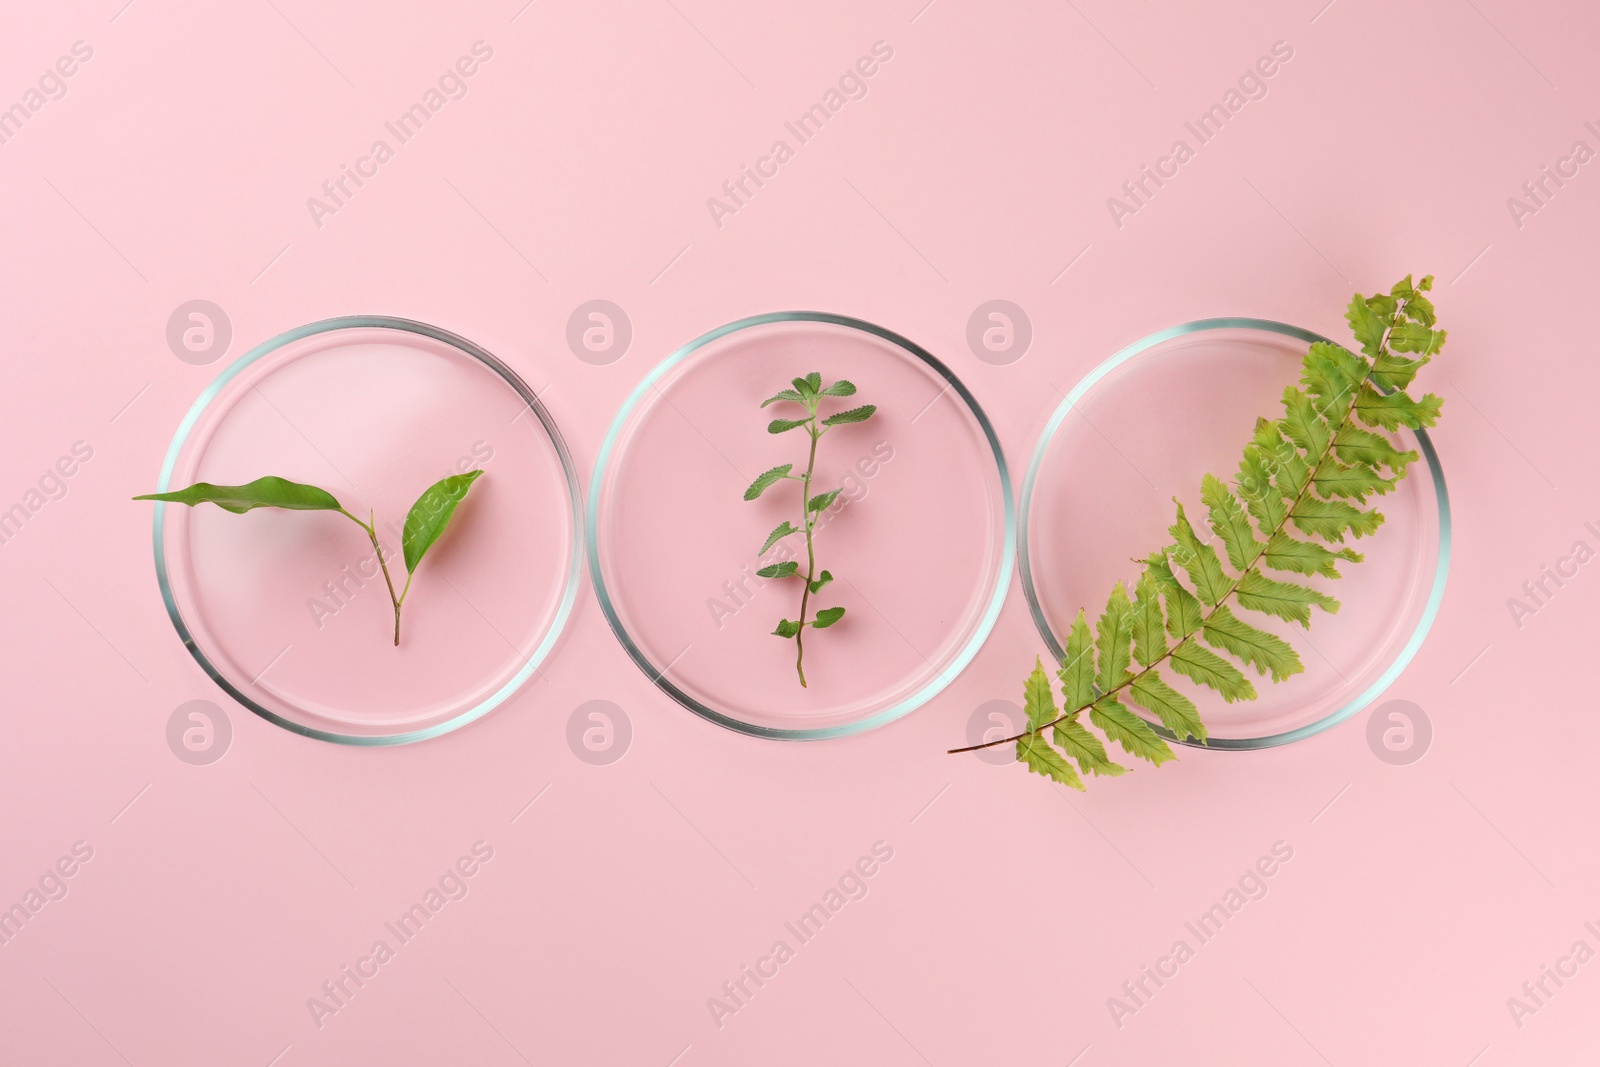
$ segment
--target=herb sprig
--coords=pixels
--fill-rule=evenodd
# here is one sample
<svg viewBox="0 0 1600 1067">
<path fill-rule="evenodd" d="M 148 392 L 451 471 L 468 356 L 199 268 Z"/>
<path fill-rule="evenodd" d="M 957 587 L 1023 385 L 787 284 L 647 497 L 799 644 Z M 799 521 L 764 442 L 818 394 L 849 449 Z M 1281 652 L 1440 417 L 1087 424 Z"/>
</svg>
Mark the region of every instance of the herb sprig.
<svg viewBox="0 0 1600 1067">
<path fill-rule="evenodd" d="M 400 644 L 401 609 L 418 565 L 450 524 L 458 507 L 483 470 L 474 470 L 441 479 L 424 492 L 410 508 L 402 530 L 402 552 L 406 573 L 404 585 L 397 594 L 384 549 L 378 540 L 375 516 L 369 510 L 369 520 L 364 522 L 343 507 L 332 494 L 318 487 L 270 475 L 241 485 L 221 485 L 200 481 L 178 491 L 137 496 L 132 499 L 180 503 L 191 507 L 209 502 L 231 513 L 242 514 L 261 506 L 300 511 L 332 511 L 347 517 L 366 533 L 374 549 L 393 605 L 394 620 L 393 645 Z"/>
<path fill-rule="evenodd" d="M 1144 708 L 1174 736 L 1205 742 L 1208 733 L 1192 700 L 1164 680 L 1158 668 L 1168 667 L 1231 702 L 1257 698 L 1242 665 L 1278 683 L 1304 670 L 1299 656 L 1286 641 L 1243 620 L 1230 605 L 1310 627 L 1312 607 L 1331 614 L 1340 608 L 1336 599 L 1299 582 L 1269 577 L 1263 571 L 1339 578 L 1338 562 L 1361 562 L 1362 556 L 1342 542 L 1376 533 L 1385 517 L 1359 505 L 1393 490 L 1419 453 L 1398 449 L 1390 433 L 1434 426 L 1443 404 L 1434 393 L 1413 400 L 1406 389 L 1447 340 L 1428 297 L 1432 275 L 1413 283 L 1409 275 L 1385 294 L 1353 298 L 1345 314 L 1361 352 L 1318 341 L 1303 358 L 1300 385 L 1285 389 L 1281 419 L 1258 419 L 1232 487 L 1208 473 L 1199 494 L 1227 557 L 1226 568 L 1213 545 L 1198 536 L 1180 503 L 1169 531 L 1174 541 L 1145 557 L 1131 596 L 1118 580 L 1092 632 L 1082 609 L 1070 627 L 1058 672 L 1065 710 L 1057 710 L 1049 676 L 1039 659 L 1023 687 L 1028 729 L 1011 737 L 951 750 L 953 754 L 1010 743 L 1029 770 L 1081 791 L 1084 775 L 1118 776 L 1128 769 L 1109 759 L 1106 745 L 1079 720 L 1081 715 L 1130 755 L 1159 764 L 1176 757 L 1161 736 L 1123 701 Z"/>
<path fill-rule="evenodd" d="M 821 418 L 819 409 L 823 399 L 851 397 L 857 392 L 855 384 L 843 379 L 824 386 L 818 372 L 791 380 L 792 388 L 782 390 L 762 403 L 762 409 L 777 403 L 799 404 L 805 409 L 805 417 L 772 419 L 767 432 L 774 435 L 804 428 L 810 440 L 805 473 L 793 474 L 794 463 L 786 463 L 761 473 L 745 491 L 744 500 L 753 501 L 779 481 L 794 480 L 801 484 L 801 527 L 786 519 L 769 534 L 758 555 L 763 555 L 784 537 L 804 533 L 808 562 L 803 576 L 796 560 L 787 560 L 761 568 L 755 573 L 762 579 L 803 578 L 798 622 L 782 617 L 772 634 L 796 642 L 796 670 L 802 687 L 808 686 L 804 670 L 804 639 L 806 626 L 823 630 L 837 623 L 846 613 L 845 607 L 829 607 L 818 610 L 814 619 L 807 620 L 811 598 L 834 580 L 829 570 L 817 571 L 815 528 L 818 515 L 833 505 L 841 492 L 840 488 L 813 494 L 812 489 L 819 440 L 834 426 L 866 422 L 876 413 L 876 405 L 861 405 Z"/>
</svg>

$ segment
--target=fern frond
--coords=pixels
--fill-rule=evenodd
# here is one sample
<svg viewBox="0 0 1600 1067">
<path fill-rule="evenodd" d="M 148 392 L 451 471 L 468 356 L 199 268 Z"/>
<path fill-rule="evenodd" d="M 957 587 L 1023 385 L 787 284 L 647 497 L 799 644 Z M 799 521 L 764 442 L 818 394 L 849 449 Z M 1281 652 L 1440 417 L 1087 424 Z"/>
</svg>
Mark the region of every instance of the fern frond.
<svg viewBox="0 0 1600 1067">
<path fill-rule="evenodd" d="M 1205 741 L 1208 734 L 1193 700 L 1162 677 L 1164 667 L 1231 703 L 1257 698 L 1245 667 L 1280 683 L 1305 669 L 1289 642 L 1238 617 L 1233 607 L 1309 627 L 1313 608 L 1332 614 L 1340 601 L 1308 584 L 1268 576 L 1265 571 L 1337 579 L 1341 562 L 1360 563 L 1362 556 L 1342 542 L 1375 534 L 1385 520 L 1367 499 L 1390 493 L 1419 453 L 1401 448 L 1388 434 L 1434 426 L 1443 405 L 1436 395 L 1412 398 L 1406 391 L 1447 339 L 1427 296 L 1434 279 L 1405 277 L 1386 294 L 1353 297 L 1345 313 L 1359 351 L 1326 342 L 1312 344 L 1303 358 L 1299 383 L 1283 390 L 1281 418 L 1258 418 L 1231 485 L 1212 475 L 1204 476 L 1199 496 L 1227 561 L 1197 533 L 1178 500 L 1168 544 L 1145 556 L 1131 596 L 1122 581 L 1116 583 L 1092 630 L 1086 612 L 1080 611 L 1070 628 L 1058 673 L 1064 705 L 1058 712 L 1042 663 L 1026 681 L 1029 730 L 1015 737 L 1018 759 L 1035 772 L 1080 790 L 1083 776 L 1124 774 L 1080 716 L 1132 756 L 1159 764 L 1175 757 L 1154 726 L 1123 702 L 1142 708 L 1172 736 Z"/>
</svg>

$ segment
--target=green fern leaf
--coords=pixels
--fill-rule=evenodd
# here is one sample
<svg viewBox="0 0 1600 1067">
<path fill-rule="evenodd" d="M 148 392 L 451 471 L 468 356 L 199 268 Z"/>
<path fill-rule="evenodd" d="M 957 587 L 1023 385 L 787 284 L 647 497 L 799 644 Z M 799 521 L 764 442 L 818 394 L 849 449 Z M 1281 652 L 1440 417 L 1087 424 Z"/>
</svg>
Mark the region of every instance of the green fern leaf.
<svg viewBox="0 0 1600 1067">
<path fill-rule="evenodd" d="M 1203 742 L 1208 735 L 1193 701 L 1164 682 L 1157 670 L 1152 669 L 1144 672 L 1129 685 L 1129 694 L 1133 702 L 1155 714 L 1167 729 L 1180 739 L 1192 737 Z"/>
<path fill-rule="evenodd" d="M 1051 684 L 1040 657 L 1036 657 L 1035 669 L 1025 682 L 1024 691 L 1024 708 L 1030 731 L 1036 732 L 1057 718 L 1059 713 L 1055 703 Z"/>
<path fill-rule="evenodd" d="M 1175 576 L 1165 553 L 1160 553 L 1146 561 L 1146 571 L 1161 592 L 1166 610 L 1166 621 L 1168 633 L 1175 639 L 1180 640 L 1199 630 L 1203 617 L 1203 608 L 1199 601 Z"/>
<path fill-rule="evenodd" d="M 1082 773 L 1111 777 L 1119 776 L 1127 772 L 1127 768 L 1111 760 L 1104 745 L 1096 736 L 1074 718 L 1068 718 L 1057 724 L 1052 733 L 1054 742 L 1070 757 L 1076 760 Z"/>
<path fill-rule="evenodd" d="M 1431 427 L 1436 424 L 1443 402 L 1436 394 L 1426 394 L 1419 400 L 1413 400 L 1403 392 L 1380 393 L 1369 384 L 1363 387 L 1356 400 L 1355 415 L 1364 423 L 1391 431 L 1404 427 L 1414 429 Z"/>
<path fill-rule="evenodd" d="M 1327 417 L 1321 413 L 1306 394 L 1291 385 L 1284 392 L 1284 403 L 1286 414 L 1282 424 L 1284 432 L 1297 447 L 1314 460 L 1325 452 L 1332 433 Z"/>
<path fill-rule="evenodd" d="M 1272 569 L 1308 575 L 1320 574 L 1333 579 L 1341 577 L 1336 565 L 1337 560 L 1360 562 L 1363 557 L 1349 548 L 1334 551 L 1314 542 L 1303 541 L 1280 531 L 1272 537 L 1263 556 L 1266 565 Z"/>
<path fill-rule="evenodd" d="M 1358 538 L 1374 534 L 1384 520 L 1382 515 L 1375 511 L 1359 509 L 1346 502 L 1325 500 L 1309 497 L 1298 502 L 1291 520 L 1294 526 L 1302 532 L 1330 541 L 1343 542 L 1346 532 Z"/>
<path fill-rule="evenodd" d="M 1335 598 L 1303 585 L 1271 579 L 1253 571 L 1241 579 L 1236 596 L 1241 607 L 1298 623 L 1309 630 L 1311 606 L 1316 606 L 1331 614 L 1336 613 L 1340 605 Z"/>
<path fill-rule="evenodd" d="M 1133 659 L 1142 667 L 1148 667 L 1165 657 L 1168 649 L 1165 630 L 1166 622 L 1155 582 L 1147 569 L 1139 578 L 1136 584 L 1132 612 Z"/>
<path fill-rule="evenodd" d="M 1123 583 L 1119 581 L 1114 586 L 1106 607 L 1096 626 L 1096 652 L 1098 664 L 1096 683 L 1102 692 L 1113 690 L 1121 686 L 1128 679 L 1131 662 L 1132 608 Z"/>
<path fill-rule="evenodd" d="M 1256 699 L 1257 693 L 1250 680 L 1230 662 L 1200 644 L 1193 636 L 1178 644 L 1169 660 L 1175 670 L 1196 682 L 1217 691 L 1227 703 Z"/>
<path fill-rule="evenodd" d="M 1384 390 L 1402 391 L 1409 387 L 1416 374 L 1429 360 L 1427 359 L 1413 360 L 1388 353 L 1384 353 L 1374 360 L 1370 374 L 1371 380 Z"/>
<path fill-rule="evenodd" d="M 1230 584 L 1213 547 L 1200 541 L 1186 517 L 1182 503 L 1176 505 L 1177 520 L 1168 530 L 1177 542 L 1170 551 L 1172 560 L 1182 566 L 1193 584 L 1196 595 L 1207 606 L 1216 605 L 1228 592 Z"/>
<path fill-rule="evenodd" d="M 1080 791 L 1084 791 L 1085 787 L 1079 775 L 1061 754 L 1054 749 L 1043 736 L 1029 732 L 1017 740 L 1017 758 L 1027 766 L 1029 770 Z"/>
<path fill-rule="evenodd" d="M 1352 424 L 1347 424 L 1340 429 L 1335 441 L 1333 451 L 1339 461 L 1346 463 L 1360 463 L 1375 467 L 1388 467 L 1396 477 L 1404 477 L 1409 464 L 1418 458 L 1418 453 L 1414 451 L 1401 452 L 1384 436 L 1358 427 Z"/>
<path fill-rule="evenodd" d="M 1110 740 L 1116 743 L 1132 756 L 1147 760 L 1157 765 L 1175 757 L 1168 745 L 1146 722 L 1112 697 L 1104 697 L 1090 709 L 1090 720 L 1103 731 Z"/>
<path fill-rule="evenodd" d="M 1070 710 L 1088 706 L 1094 699 L 1095 662 L 1093 640 L 1084 611 L 1080 610 L 1068 635 L 1061 667 L 1058 674 L 1062 684 L 1063 699 Z"/>
<path fill-rule="evenodd" d="M 1201 498 L 1209 510 L 1210 526 L 1223 542 L 1231 565 L 1237 571 L 1243 572 L 1256 560 L 1265 546 L 1256 540 L 1254 528 L 1239 501 L 1224 483 L 1207 473 L 1202 480 Z"/>
<path fill-rule="evenodd" d="M 1305 669 L 1294 649 L 1281 639 L 1265 631 L 1260 630 L 1237 618 L 1225 604 L 1219 604 L 1210 614 L 1202 631 L 1206 641 L 1214 647 L 1228 652 L 1247 664 L 1255 667 L 1261 675 L 1270 675 L 1274 682 L 1280 682 Z"/>
<path fill-rule="evenodd" d="M 1428 297 L 1432 275 L 1414 282 L 1409 275 L 1385 293 L 1353 297 L 1345 313 L 1360 351 L 1332 343 L 1314 342 L 1303 356 L 1299 383 L 1283 390 L 1281 418 L 1258 418 L 1231 485 L 1209 474 L 1201 481 L 1200 498 L 1220 548 L 1200 538 L 1177 499 L 1169 544 L 1145 556 L 1131 595 L 1119 580 L 1092 630 L 1086 612 L 1080 610 L 1068 633 L 1059 675 L 1067 712 L 1058 714 L 1042 664 L 1037 662 L 1025 688 L 1031 728 L 1017 739 L 1019 760 L 1051 779 L 1081 789 L 1083 777 L 1125 773 L 1106 753 L 1110 743 L 1157 765 L 1175 757 L 1152 723 L 1175 736 L 1206 741 L 1208 734 L 1193 698 L 1162 676 L 1166 669 L 1230 703 L 1258 696 L 1243 667 L 1282 683 L 1305 669 L 1289 642 L 1236 616 L 1234 607 L 1309 627 L 1313 608 L 1335 614 L 1340 601 L 1307 583 L 1266 576 L 1266 571 L 1339 578 L 1339 564 L 1363 559 L 1342 541 L 1376 534 L 1384 520 L 1367 500 L 1390 493 L 1418 456 L 1389 435 L 1435 425 L 1443 402 L 1431 393 L 1415 399 L 1406 390 L 1447 339 Z M 1049 723 L 1053 746 L 1040 736 Z M 801 393 L 818 386 L 797 380 Z"/>
<path fill-rule="evenodd" d="M 1316 493 L 1325 499 L 1340 498 L 1351 499 L 1364 504 L 1369 493 L 1383 495 L 1393 490 L 1396 483 L 1395 478 L 1385 476 L 1366 464 L 1345 465 L 1330 457 L 1319 465 L 1313 477 L 1313 487 Z"/>
</svg>

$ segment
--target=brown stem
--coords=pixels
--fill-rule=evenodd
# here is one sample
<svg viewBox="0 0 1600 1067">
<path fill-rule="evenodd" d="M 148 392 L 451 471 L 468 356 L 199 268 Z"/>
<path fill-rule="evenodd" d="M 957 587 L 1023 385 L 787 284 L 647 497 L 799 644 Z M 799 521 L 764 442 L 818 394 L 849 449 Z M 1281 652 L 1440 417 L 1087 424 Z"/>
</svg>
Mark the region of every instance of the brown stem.
<svg viewBox="0 0 1600 1067">
<path fill-rule="evenodd" d="M 375 515 L 369 512 L 372 522 L 365 523 L 341 508 L 339 512 L 352 520 L 366 532 L 374 548 L 393 606 L 395 621 L 393 643 L 397 648 L 400 640 L 400 615 L 404 592 L 397 596 L 386 564 L 385 553 L 376 535 L 375 524 Z M 410 579 L 408 574 L 406 586 L 408 591 Z"/>
<path fill-rule="evenodd" d="M 812 409 L 810 423 L 807 428 L 811 438 L 807 470 L 802 481 L 802 512 L 808 556 L 808 565 L 799 616 L 799 628 L 796 634 L 797 654 L 796 666 L 801 687 L 807 687 L 803 666 L 803 641 L 811 584 L 814 579 L 815 563 L 813 516 L 810 507 L 810 486 L 813 475 L 819 434 L 816 429 L 816 411 Z"/>
<path fill-rule="evenodd" d="M 1120 684 L 1089 703 L 1065 712 L 1049 722 L 1012 736 L 988 742 L 947 750 L 947 754 L 958 754 L 1015 742 L 1026 736 L 1036 735 L 1062 721 L 1074 718 L 1085 710 L 1127 688 L 1170 658 L 1184 642 L 1180 642 L 1137 673 L 1131 675 Z M 1322 454 L 1309 466 L 1306 481 L 1286 511 L 1284 517 L 1267 538 L 1268 542 L 1285 529 L 1314 482 L 1316 474 L 1332 453 L 1340 433 L 1350 421 L 1360 389 L 1370 378 L 1375 361 L 1366 363 L 1366 372 L 1354 388 L 1352 398 L 1339 424 L 1332 432 Z M 1265 555 L 1264 545 L 1256 556 L 1202 619 L 1200 630 L 1235 593 L 1245 578 L 1258 568 Z M 1380 355 L 1385 351 L 1391 327 L 1386 329 L 1379 346 Z M 1401 301 L 1396 311 L 1397 318 L 1403 310 L 1405 302 Z"/>
</svg>

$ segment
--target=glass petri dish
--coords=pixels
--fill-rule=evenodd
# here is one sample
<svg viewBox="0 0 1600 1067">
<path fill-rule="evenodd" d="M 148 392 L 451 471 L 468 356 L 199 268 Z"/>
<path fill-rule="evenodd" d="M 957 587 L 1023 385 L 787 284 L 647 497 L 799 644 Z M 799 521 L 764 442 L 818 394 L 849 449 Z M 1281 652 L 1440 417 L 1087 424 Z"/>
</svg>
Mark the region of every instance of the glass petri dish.
<svg viewBox="0 0 1600 1067">
<path fill-rule="evenodd" d="M 1110 357 L 1065 394 L 1036 447 L 1024 482 L 1019 527 L 1020 578 L 1036 626 L 1057 660 L 1062 656 L 1064 635 L 1081 607 L 1094 619 L 1116 580 L 1131 584 L 1140 571 L 1129 559 L 1168 542 L 1176 496 L 1200 533 L 1212 537 L 1198 495 L 1203 474 L 1210 472 L 1231 483 L 1257 417 L 1281 411 L 1282 390 L 1298 381 L 1301 358 L 1310 342 L 1329 340 L 1299 327 L 1251 318 L 1218 318 L 1186 323 L 1146 337 Z M 1361 564 L 1341 564 L 1342 579 L 1296 577 L 1342 601 L 1337 615 L 1314 611 L 1310 630 L 1253 612 L 1243 613 L 1251 623 L 1287 639 L 1300 654 L 1306 670 L 1277 685 L 1247 669 L 1259 698 L 1232 704 L 1181 677 L 1169 676 L 1197 705 L 1210 733 L 1208 748 L 1247 750 L 1281 745 L 1317 734 L 1367 707 L 1397 678 L 1425 639 L 1442 599 L 1450 557 L 1450 507 L 1442 469 L 1427 434 L 1402 431 L 1402 441 L 1422 456 L 1393 493 L 1369 499 L 1387 518 L 1375 535 L 1346 542 L 1366 556 Z M 1166 738 L 1174 736 L 1150 720 Z"/>
<path fill-rule="evenodd" d="M 159 588 L 176 631 L 204 670 L 240 704 L 280 727 L 321 740 L 358 745 L 392 745 L 424 740 L 460 727 L 505 702 L 533 675 L 554 644 L 574 604 L 580 571 L 580 490 L 575 469 L 556 426 L 535 394 L 501 360 L 461 337 L 421 323 L 377 315 L 328 319 L 291 330 L 247 352 L 206 388 L 181 423 L 163 463 L 158 492 L 202 481 L 236 485 L 270 473 L 326 488 L 354 515 L 375 513 L 393 574 L 403 580 L 399 535 L 411 504 L 438 479 L 475 468 L 483 470 L 449 528 L 419 567 L 404 605 L 401 644 L 393 645 L 393 610 L 370 542 L 362 530 L 338 513 L 259 509 L 237 516 L 210 505 L 155 504 L 154 547 Z"/>
<path fill-rule="evenodd" d="M 654 369 L 623 404 L 604 441 L 591 484 L 588 530 L 591 576 L 608 622 L 631 657 L 657 685 L 686 708 L 728 728 L 767 738 L 809 740 L 842 736 L 881 726 L 918 708 L 946 686 L 972 658 L 994 625 L 1010 579 L 1013 556 L 1013 505 L 1006 464 L 993 429 L 973 396 L 938 359 L 903 337 L 862 320 L 814 312 L 783 312 L 740 319 L 685 344 Z M 817 536 L 818 562 L 838 577 L 812 604 L 847 608 L 843 620 L 826 631 L 806 631 L 806 689 L 797 682 L 794 642 L 771 635 L 778 619 L 797 617 L 800 581 L 757 579 L 756 570 L 795 551 L 804 568 L 804 538 L 793 537 L 758 557 L 765 536 L 786 518 L 799 523 L 799 488 L 783 481 L 752 503 L 741 497 L 757 473 L 786 462 L 806 463 L 803 434 L 770 435 L 765 424 L 782 412 L 759 403 L 810 371 L 855 382 L 860 392 L 838 408 L 874 402 L 879 413 L 867 423 L 837 427 L 821 440 L 815 486 L 842 489 L 841 503 L 823 516 Z"/>
</svg>

